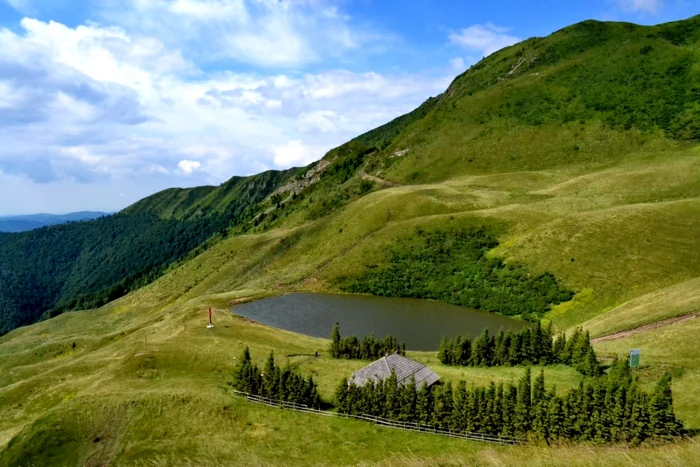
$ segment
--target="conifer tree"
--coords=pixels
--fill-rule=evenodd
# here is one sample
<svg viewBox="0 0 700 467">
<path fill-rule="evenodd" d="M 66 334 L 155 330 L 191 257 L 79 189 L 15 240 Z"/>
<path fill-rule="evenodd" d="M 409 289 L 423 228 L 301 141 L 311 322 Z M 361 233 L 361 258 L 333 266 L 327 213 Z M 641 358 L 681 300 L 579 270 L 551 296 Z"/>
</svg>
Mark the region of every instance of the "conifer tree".
<svg viewBox="0 0 700 467">
<path fill-rule="evenodd" d="M 453 405 L 453 413 L 451 419 L 451 426 L 454 431 L 465 431 L 467 428 L 467 421 L 468 415 L 467 408 L 469 395 L 466 386 L 466 381 L 460 380 L 455 387 L 453 397 L 454 398 Z"/>
<path fill-rule="evenodd" d="M 542 369 L 539 374 L 535 378 L 532 389 L 532 397 L 531 404 L 535 405 L 545 400 L 545 396 L 546 392 L 545 385 L 544 371 Z"/>
<path fill-rule="evenodd" d="M 517 393 L 517 399 L 514 416 L 514 433 L 519 436 L 525 436 L 530 428 L 531 387 L 531 369 L 528 367 L 519 382 Z"/>
<path fill-rule="evenodd" d="M 506 333 L 502 330 L 495 336 L 494 343 L 494 348 L 493 365 L 505 365 L 507 361 L 507 342 Z"/>
<path fill-rule="evenodd" d="M 670 439 L 675 436 L 678 436 L 682 427 L 676 418 L 673 409 L 672 382 L 671 374 L 665 373 L 657 385 L 649 401 L 649 427 L 651 436 L 660 439 Z"/>
<path fill-rule="evenodd" d="M 532 397 L 530 410 L 531 426 L 532 433 L 534 438 L 539 440 L 543 440 L 547 439 L 547 414 L 548 402 L 546 396 L 545 382 L 543 369 L 541 370 L 534 381 L 532 389 Z"/>
<path fill-rule="evenodd" d="M 263 371 L 263 383 L 262 394 L 266 397 L 276 399 L 278 395 L 275 385 L 275 374 L 274 351 L 271 351 L 265 364 Z"/>
<path fill-rule="evenodd" d="M 523 361 L 522 356 L 522 338 L 521 334 L 512 334 L 508 351 L 508 364 L 512 366 L 520 364 Z"/>
<path fill-rule="evenodd" d="M 383 382 L 385 398 L 384 408 L 382 416 L 391 419 L 397 419 L 400 412 L 399 411 L 400 404 L 396 374 L 392 371 L 390 376 Z"/>
<path fill-rule="evenodd" d="M 451 356 L 448 350 L 448 338 L 445 336 L 443 336 L 440 343 L 437 357 L 440 362 L 444 364 L 448 365 L 452 364 Z"/>
<path fill-rule="evenodd" d="M 459 365 L 468 366 L 471 358 L 472 342 L 469 337 L 465 337 L 461 342 L 461 361 L 458 362 Z"/>
<path fill-rule="evenodd" d="M 515 436 L 515 409 L 517 402 L 517 388 L 510 383 L 505 389 L 504 394 L 501 413 L 502 413 L 502 423 L 501 436 L 507 437 L 511 437 Z"/>
<path fill-rule="evenodd" d="M 648 437 L 649 431 L 649 422 L 648 399 L 646 395 L 637 388 L 636 384 L 630 387 L 630 403 L 631 407 L 630 424 L 630 441 L 635 445 L 640 443 Z"/>
<path fill-rule="evenodd" d="M 471 361 L 473 366 L 489 366 L 491 361 L 490 348 L 491 339 L 490 338 L 488 329 L 484 329 L 480 337 L 475 340 L 472 345 L 472 350 Z"/>
<path fill-rule="evenodd" d="M 246 392 L 250 392 L 250 381 L 249 381 L 252 364 L 249 348 L 246 346 L 238 363 L 234 372 L 234 388 L 240 391 Z"/>
<path fill-rule="evenodd" d="M 566 414 L 564 407 L 563 400 L 558 397 L 552 397 L 547 404 L 546 420 L 547 434 L 547 439 L 554 440 L 560 439 L 565 437 L 565 424 Z"/>
<path fill-rule="evenodd" d="M 424 381 L 417 395 L 416 406 L 416 418 L 418 423 L 426 425 L 430 424 L 432 420 L 433 405 L 432 391 Z"/>
<path fill-rule="evenodd" d="M 399 387 L 400 413 L 398 420 L 414 422 L 416 411 L 417 393 L 414 376 L 411 376 L 410 381 L 406 384 L 404 384 Z"/>
<path fill-rule="evenodd" d="M 453 399 L 451 382 L 447 382 L 446 384 L 436 387 L 434 398 L 433 425 L 442 429 L 448 429 L 452 415 L 452 405 Z"/>
<path fill-rule="evenodd" d="M 563 355 L 565 359 L 561 362 L 567 364 L 577 363 L 574 359 L 575 348 L 579 342 L 579 338 L 581 335 L 581 328 L 576 328 L 566 343 Z"/>
<path fill-rule="evenodd" d="M 340 358 L 340 346 L 341 338 L 339 328 L 339 323 L 336 323 L 333 328 L 331 334 L 331 341 L 329 351 L 331 357 L 335 359 Z"/>
<path fill-rule="evenodd" d="M 565 333 L 560 333 L 556 338 L 553 344 L 553 348 L 552 352 L 553 356 L 553 361 L 559 363 L 568 364 L 570 360 L 567 356 L 565 352 L 567 342 Z"/>
</svg>

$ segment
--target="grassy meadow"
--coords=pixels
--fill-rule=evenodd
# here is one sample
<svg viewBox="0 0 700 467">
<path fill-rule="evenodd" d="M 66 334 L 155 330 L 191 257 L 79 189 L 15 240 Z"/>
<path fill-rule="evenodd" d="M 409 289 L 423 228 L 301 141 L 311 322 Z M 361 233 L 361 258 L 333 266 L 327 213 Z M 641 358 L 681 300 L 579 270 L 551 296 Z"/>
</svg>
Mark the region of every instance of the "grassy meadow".
<svg viewBox="0 0 700 467">
<path fill-rule="evenodd" d="M 577 171 L 555 170 L 453 178 L 441 183 L 390 188 L 370 194 L 319 221 L 224 239 L 197 257 L 172 269 L 161 279 L 96 311 L 73 312 L 11 332 L 0 340 L 0 465 L 253 465 L 336 464 L 427 465 L 470 463 L 477 465 L 608 465 L 687 465 L 700 454 L 697 441 L 637 448 L 578 446 L 499 447 L 378 428 L 359 422 L 292 413 L 254 405 L 232 397 L 227 390 L 234 359 L 247 344 L 259 365 L 272 349 L 280 362 L 288 361 L 285 355 L 324 352 L 328 342 L 267 327 L 235 317 L 226 310 L 235 302 L 296 290 L 335 291 L 338 277 L 360 271 L 393 241 L 419 228 L 437 228 L 454 225 L 486 225 L 498 232 L 500 245 L 489 254 L 524 262 L 535 271 L 552 271 L 578 293 L 574 300 L 558 306 L 547 316 L 559 330 L 582 325 L 598 336 L 693 310 L 700 300 L 697 279 L 700 272 L 700 200 L 686 181 L 700 179 L 700 152 L 693 150 L 663 153 L 584 174 Z M 602 357 L 642 348 L 641 378 L 650 385 L 666 370 L 673 372 L 676 414 L 692 429 L 700 429 L 700 408 L 694 396 L 700 388 L 700 348 L 694 343 L 699 320 L 690 321 L 595 345 Z M 432 352 L 408 352 L 409 356 L 429 365 L 446 380 L 466 379 L 472 384 L 518 380 L 522 368 L 457 368 L 440 365 Z M 301 372 L 314 375 L 324 398 L 330 399 L 339 379 L 366 364 L 358 361 L 334 361 L 325 356 L 301 365 Z M 546 380 L 562 393 L 582 378 L 570 367 L 547 367 Z M 674 199 L 655 200 L 659 193 L 639 190 L 639 175 L 665 181 L 667 191 L 678 193 Z M 215 307 L 215 329 L 206 329 L 207 307 Z"/>
<path fill-rule="evenodd" d="M 585 327 L 594 338 L 700 310 L 700 152 L 698 126 L 698 16 L 684 22 L 650 28 L 620 23 L 582 22 L 544 38 L 535 38 L 497 52 L 459 76 L 440 98 L 429 100 L 417 110 L 327 153 L 327 174 L 296 195 L 267 194 L 289 180 L 298 181 L 302 170 L 232 180 L 218 189 L 168 190 L 133 206 L 131 211 L 182 220 L 210 211 L 223 223 L 206 243 L 169 262 L 159 263 L 158 279 L 97 309 L 68 313 L 11 331 L 0 337 L 0 466 L 318 465 L 582 465 L 693 465 L 700 459 L 700 441 L 697 437 L 666 445 L 622 446 L 568 445 L 497 446 L 379 428 L 366 423 L 291 412 L 251 404 L 230 395 L 233 361 L 247 345 L 260 365 L 272 349 L 281 364 L 289 355 L 322 352 L 321 358 L 300 364 L 301 373 L 313 375 L 325 400 L 331 398 L 337 383 L 367 362 L 330 360 L 324 352 L 329 341 L 269 328 L 234 316 L 228 308 L 241 301 L 296 291 L 339 292 L 344 279 L 361 275 L 367 266 L 387 263 L 387 252 L 401 241 L 415 239 L 418 232 L 482 226 L 499 241 L 486 255 L 525 265 L 532 274 L 552 273 L 575 297 L 552 308 L 544 317 L 559 332 Z M 594 344 L 599 356 L 626 355 L 630 348 L 641 348 L 640 380 L 649 388 L 666 371 L 672 372 L 676 414 L 693 433 L 700 429 L 700 346 L 697 341 L 700 317 Z M 425 362 L 445 380 L 467 379 L 472 386 L 519 379 L 523 368 L 458 368 L 439 365 L 434 352 L 408 352 L 409 357 Z M 546 367 L 546 381 L 561 393 L 578 384 L 583 376 L 567 366 Z M 215 328 L 206 330 L 208 307 L 215 308 Z M 242 223 L 233 226 L 228 218 L 236 212 Z M 366 176 L 386 179 L 386 183 L 369 182 Z M 80 271 L 90 278 L 93 270 L 85 265 Z M 127 249 L 125 258 L 146 250 Z"/>
</svg>

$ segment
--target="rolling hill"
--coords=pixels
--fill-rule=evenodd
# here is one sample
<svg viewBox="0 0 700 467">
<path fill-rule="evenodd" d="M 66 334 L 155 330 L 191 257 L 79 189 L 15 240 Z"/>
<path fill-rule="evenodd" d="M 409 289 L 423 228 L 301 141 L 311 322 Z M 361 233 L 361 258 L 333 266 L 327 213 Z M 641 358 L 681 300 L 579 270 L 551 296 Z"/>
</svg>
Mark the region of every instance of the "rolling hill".
<svg viewBox="0 0 700 467">
<path fill-rule="evenodd" d="M 63 215 L 45 214 L 38 214 L 15 216 L 0 217 L 0 232 L 22 232 L 52 225 L 90 220 L 109 215 L 108 213 L 87 211 L 82 211 Z"/>
<path fill-rule="evenodd" d="M 524 281 L 550 276 L 561 297 L 532 309 L 562 331 L 582 325 L 596 337 L 700 310 L 700 18 L 655 26 L 587 21 L 563 29 L 545 38 L 534 38 L 492 54 L 456 78 L 446 91 L 408 114 L 332 150 L 322 160 L 304 168 L 233 179 L 222 186 L 160 192 L 105 220 L 0 236 L 0 311 L 6 331 L 47 314 L 92 307 L 96 310 L 72 312 L 0 336 L 0 463 L 133 464 L 190 462 L 199 465 L 217 465 L 234 461 L 265 465 L 323 463 L 330 456 L 342 464 L 363 461 L 410 465 L 490 458 L 494 464 L 588 465 L 602 459 L 611 464 L 687 465 L 700 453 L 697 441 L 624 450 L 591 446 L 491 448 L 452 440 L 440 440 L 248 405 L 227 395 L 232 357 L 248 344 L 255 355 L 308 353 L 324 348 L 327 342 L 276 330 L 232 317 L 225 309 L 233 302 L 291 291 L 342 291 L 349 282 L 367 279 L 371 271 L 390 271 L 396 261 L 391 251 L 411 249 L 430 236 L 477 230 L 492 238 L 483 256 Z M 605 357 L 639 347 L 646 362 L 638 377 L 648 385 L 664 371 L 673 373 L 676 412 L 690 430 L 700 429 L 700 406 L 694 396 L 700 388 L 700 349 L 695 343 L 697 320 L 687 320 L 596 343 L 596 350 Z M 512 369 L 456 369 L 439 365 L 431 353 L 408 352 L 448 379 L 467 375 L 474 384 L 517 379 Z M 304 366 L 329 399 L 340 376 L 360 367 L 363 362 L 335 362 L 323 357 Z M 548 377 L 561 391 L 578 383 L 580 377 L 564 368 L 548 368 Z M 217 327 L 210 332 L 201 326 L 208 306 L 217 308 Z M 422 268 L 418 254 L 406 260 Z M 419 287 L 402 293 L 426 294 Z"/>
</svg>

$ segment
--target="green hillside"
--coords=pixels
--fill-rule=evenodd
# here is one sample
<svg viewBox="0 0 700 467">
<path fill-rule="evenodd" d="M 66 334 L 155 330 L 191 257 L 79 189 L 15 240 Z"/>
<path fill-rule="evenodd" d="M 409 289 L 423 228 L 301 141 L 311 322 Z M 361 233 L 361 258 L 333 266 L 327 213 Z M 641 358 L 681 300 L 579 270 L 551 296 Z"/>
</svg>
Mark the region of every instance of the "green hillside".
<svg viewBox="0 0 700 467">
<path fill-rule="evenodd" d="M 119 213 L 92 221 L 47 227 L 23 233 L 0 233 L 0 335 L 16 327 L 34 322 L 42 316 L 54 316 L 66 310 L 100 306 L 150 282 L 165 272 L 169 266 L 197 253 L 233 228 L 252 220 L 263 209 L 257 205 L 299 171 L 294 169 L 281 172 L 267 172 L 247 178 L 236 177 L 218 187 L 205 187 L 167 190 L 145 199 Z"/>
<path fill-rule="evenodd" d="M 581 325 L 597 337 L 697 311 L 700 298 L 700 16 L 655 27 L 589 21 L 498 51 L 459 76 L 442 95 L 428 100 L 418 109 L 329 152 L 322 161 L 303 169 L 233 179 L 222 186 L 161 192 L 108 219 L 82 225 L 41 229 L 33 235 L 0 236 L 0 296 L 5 310 L 36 294 L 38 310 L 95 307 L 95 302 L 69 301 L 96 291 L 106 305 L 91 311 L 71 312 L 0 336 L 0 464 L 224 465 L 231 462 L 262 465 L 382 463 L 389 465 L 484 463 L 495 465 L 689 465 L 700 455 L 697 438 L 669 445 L 637 447 L 561 446 L 498 447 L 377 428 L 370 425 L 255 406 L 229 396 L 232 360 L 247 344 L 255 357 L 322 352 L 328 342 L 269 328 L 230 316 L 227 309 L 233 302 L 293 291 L 343 291 L 358 283 L 373 293 L 461 300 L 450 288 L 453 284 L 482 293 L 476 305 L 487 310 L 540 315 L 563 332 Z M 647 388 L 666 370 L 673 375 L 675 411 L 688 430 L 700 430 L 700 347 L 696 346 L 697 318 L 646 329 L 617 339 L 594 342 L 603 359 L 640 347 L 644 364 L 638 375 Z M 440 365 L 434 353 L 410 352 L 408 356 L 427 363 L 447 381 L 466 378 L 475 385 L 518 380 L 520 368 L 460 368 Z M 359 361 L 334 361 L 324 356 L 299 367 L 319 384 L 322 396 L 329 401 L 340 378 L 365 365 Z M 567 366 L 546 367 L 547 382 L 563 392 L 580 383 L 582 376 Z M 394 279 L 405 269 L 438 277 L 409 289 Z M 144 264 L 132 261 L 166 237 L 179 244 L 176 250 L 166 240 Z M 169 227 L 136 237 L 130 222 Z M 204 329 L 207 307 L 216 307 L 216 329 Z M 35 320 L 16 311 L 7 329 Z M 100 241 L 122 227 L 115 249 Z M 67 261 L 45 262 L 61 244 Z M 125 280 L 131 280 L 113 297 L 102 292 Z M 38 284 L 30 295 L 16 286 L 24 280 Z M 507 297 L 510 307 L 498 307 L 499 297 Z"/>
</svg>

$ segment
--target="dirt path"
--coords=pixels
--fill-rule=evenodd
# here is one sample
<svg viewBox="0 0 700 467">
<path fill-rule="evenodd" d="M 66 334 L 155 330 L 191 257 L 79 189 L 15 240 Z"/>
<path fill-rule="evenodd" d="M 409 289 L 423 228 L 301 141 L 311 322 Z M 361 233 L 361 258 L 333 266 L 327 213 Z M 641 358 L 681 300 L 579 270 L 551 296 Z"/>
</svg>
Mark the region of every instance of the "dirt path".
<svg viewBox="0 0 700 467">
<path fill-rule="evenodd" d="M 650 330 L 693 319 L 700 316 L 700 311 L 696 311 L 691 313 L 666 319 L 653 323 L 648 324 L 627 330 L 617 332 L 590 340 L 594 343 L 626 337 Z"/>
<path fill-rule="evenodd" d="M 359 173 L 361 178 L 363 179 L 372 181 L 381 185 L 387 186 L 390 187 L 396 187 L 401 186 L 400 184 L 386 180 L 380 178 L 366 173 L 363 169 Z"/>
</svg>

